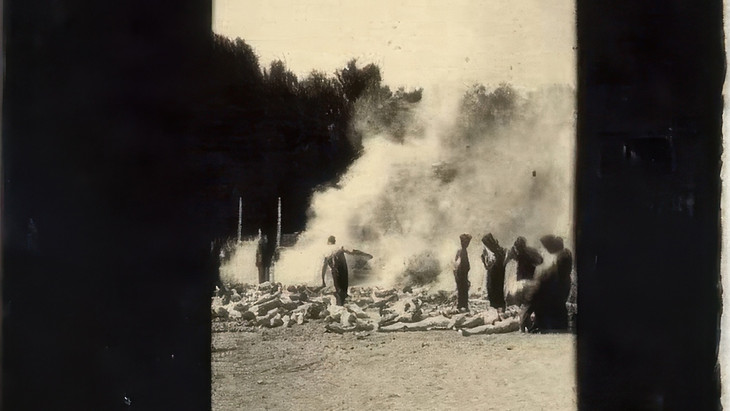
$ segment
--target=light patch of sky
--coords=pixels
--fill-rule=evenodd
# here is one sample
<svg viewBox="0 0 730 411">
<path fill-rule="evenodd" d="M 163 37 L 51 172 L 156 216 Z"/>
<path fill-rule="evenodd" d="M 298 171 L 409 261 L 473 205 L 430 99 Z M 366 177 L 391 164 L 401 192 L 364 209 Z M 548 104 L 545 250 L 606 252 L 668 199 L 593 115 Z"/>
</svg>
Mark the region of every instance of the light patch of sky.
<svg viewBox="0 0 730 411">
<path fill-rule="evenodd" d="M 468 85 L 478 82 L 490 85 L 508 82 L 520 87 L 532 88 L 555 83 L 575 85 L 575 4 L 569 0 L 458 0 L 454 1 L 436 0 L 215 0 L 213 10 L 213 32 L 233 38 L 240 37 L 254 48 L 263 67 L 280 58 L 300 79 L 314 69 L 330 74 L 354 57 L 362 64 L 373 62 L 380 66 L 385 83 L 393 87 L 404 86 L 408 88 L 449 83 Z"/>
</svg>

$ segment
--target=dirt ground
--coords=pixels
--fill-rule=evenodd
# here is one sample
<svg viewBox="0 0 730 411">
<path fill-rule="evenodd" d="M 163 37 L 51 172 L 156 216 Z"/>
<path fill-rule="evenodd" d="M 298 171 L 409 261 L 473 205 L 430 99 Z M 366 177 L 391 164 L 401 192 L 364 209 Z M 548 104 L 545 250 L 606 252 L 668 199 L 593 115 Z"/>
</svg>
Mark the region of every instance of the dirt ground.
<svg viewBox="0 0 730 411">
<path fill-rule="evenodd" d="M 214 332 L 212 343 L 212 400 L 214 410 L 340 410 L 344 409 L 425 410 L 576 410 L 575 372 L 574 367 L 575 336 L 570 334 L 530 335 L 518 333 L 461 337 L 457 331 L 439 331 L 384 333 L 371 332 L 367 335 L 324 333 L 324 325 L 319 321 L 287 328 L 262 329 L 254 332 Z"/>
</svg>

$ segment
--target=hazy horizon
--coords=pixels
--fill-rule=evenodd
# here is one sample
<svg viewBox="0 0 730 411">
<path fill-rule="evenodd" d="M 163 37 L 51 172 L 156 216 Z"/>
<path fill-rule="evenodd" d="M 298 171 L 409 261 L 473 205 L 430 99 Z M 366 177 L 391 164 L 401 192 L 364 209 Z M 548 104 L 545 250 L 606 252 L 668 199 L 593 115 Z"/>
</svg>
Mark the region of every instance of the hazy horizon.
<svg viewBox="0 0 730 411">
<path fill-rule="evenodd" d="M 527 89 L 553 84 L 565 84 L 575 87 L 575 17 L 574 2 L 565 1 L 548 5 L 536 0 L 521 0 L 507 4 L 487 1 L 461 0 L 449 3 L 431 0 L 423 1 L 410 0 L 394 3 L 378 0 L 367 1 L 313 0 L 305 2 L 290 0 L 249 0 L 243 1 L 215 0 L 213 10 L 213 32 L 232 38 L 240 37 L 253 47 L 263 68 L 280 58 L 300 79 L 315 69 L 330 74 L 354 57 L 362 64 L 375 63 L 381 68 L 384 83 L 394 87 L 429 87 L 438 84 L 467 86 L 476 83 L 495 85 L 505 82 Z"/>
</svg>

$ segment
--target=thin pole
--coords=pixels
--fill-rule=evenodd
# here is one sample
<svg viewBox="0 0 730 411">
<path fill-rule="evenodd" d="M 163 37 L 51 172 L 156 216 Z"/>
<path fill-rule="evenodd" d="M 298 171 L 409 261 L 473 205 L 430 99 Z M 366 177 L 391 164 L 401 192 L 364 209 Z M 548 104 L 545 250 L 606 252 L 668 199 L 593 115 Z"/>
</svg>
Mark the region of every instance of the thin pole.
<svg viewBox="0 0 730 411">
<path fill-rule="evenodd" d="M 278 197 L 277 212 L 277 230 L 275 244 L 274 255 L 272 259 L 270 270 L 270 282 L 273 284 L 275 281 L 275 268 L 278 257 L 281 235 L 281 199 L 282 198 Z"/>
<path fill-rule="evenodd" d="M 242 235 L 242 197 L 239 197 L 239 201 L 238 220 L 238 224 L 237 241 L 240 245 L 241 241 Z"/>
<path fill-rule="evenodd" d="M 276 243 L 276 247 L 277 251 L 280 246 L 281 234 L 281 199 L 279 196 L 278 200 L 277 219 L 277 226 Z"/>
</svg>

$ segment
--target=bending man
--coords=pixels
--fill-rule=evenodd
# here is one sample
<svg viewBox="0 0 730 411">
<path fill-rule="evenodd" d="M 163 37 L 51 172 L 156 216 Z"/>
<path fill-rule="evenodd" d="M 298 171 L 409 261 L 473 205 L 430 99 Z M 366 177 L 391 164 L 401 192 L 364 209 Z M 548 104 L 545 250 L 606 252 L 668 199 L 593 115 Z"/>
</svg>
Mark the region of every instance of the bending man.
<svg viewBox="0 0 730 411">
<path fill-rule="evenodd" d="M 372 258 L 372 256 L 359 250 L 348 250 L 343 247 L 335 247 L 336 240 L 334 236 L 329 236 L 328 243 L 333 249 L 323 258 L 323 264 L 321 273 L 322 277 L 322 287 L 326 286 L 325 281 L 325 275 L 328 266 L 332 274 L 333 281 L 335 288 L 335 294 L 338 306 L 342 306 L 348 295 L 349 272 L 345 254 L 361 255 L 367 257 Z"/>
</svg>

